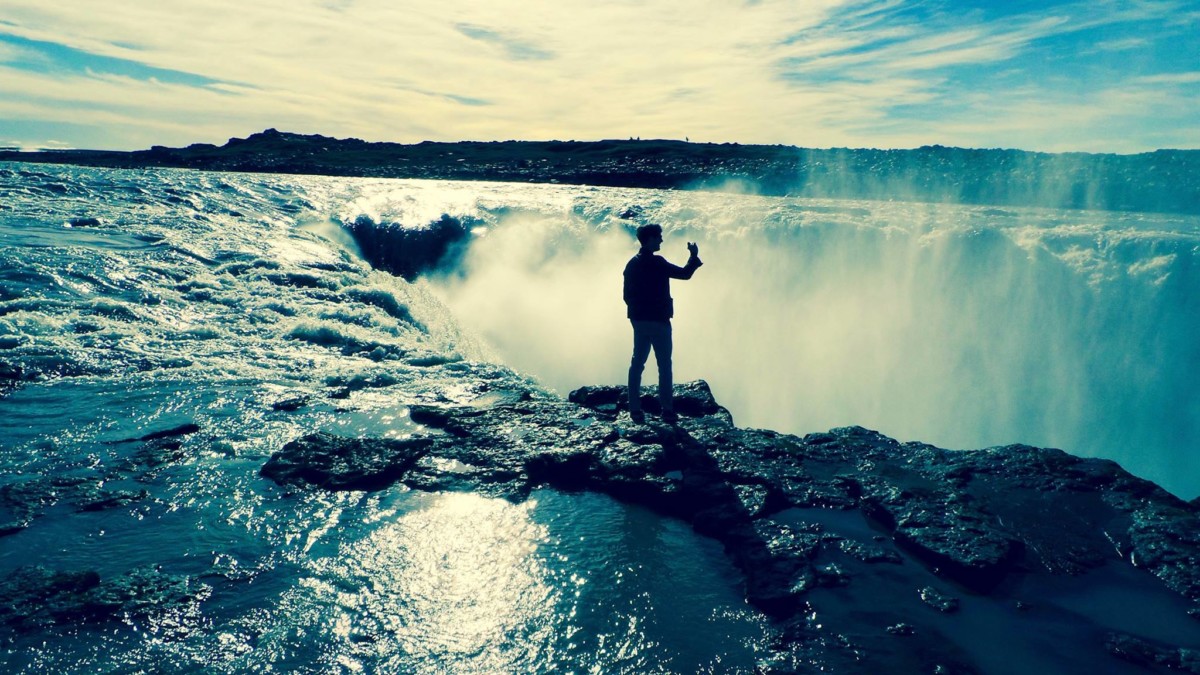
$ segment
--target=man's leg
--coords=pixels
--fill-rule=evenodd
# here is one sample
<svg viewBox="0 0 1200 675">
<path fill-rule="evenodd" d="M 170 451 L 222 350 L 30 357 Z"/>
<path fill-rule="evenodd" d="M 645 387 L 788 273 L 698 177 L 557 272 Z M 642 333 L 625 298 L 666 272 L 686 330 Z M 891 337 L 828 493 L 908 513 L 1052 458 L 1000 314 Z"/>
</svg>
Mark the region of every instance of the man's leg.
<svg viewBox="0 0 1200 675">
<path fill-rule="evenodd" d="M 651 338 L 652 330 L 649 326 L 650 322 L 636 321 L 631 321 L 633 329 L 633 353 L 628 374 L 628 387 L 629 409 L 632 416 L 641 413 L 640 393 L 641 389 L 641 378 L 644 366 L 651 350 L 652 342 Z"/>
<path fill-rule="evenodd" d="M 671 322 L 656 322 L 652 340 L 653 347 L 658 368 L 659 380 L 659 397 L 664 417 L 669 417 L 673 415 L 673 386 L 672 353 L 673 347 Z"/>
</svg>

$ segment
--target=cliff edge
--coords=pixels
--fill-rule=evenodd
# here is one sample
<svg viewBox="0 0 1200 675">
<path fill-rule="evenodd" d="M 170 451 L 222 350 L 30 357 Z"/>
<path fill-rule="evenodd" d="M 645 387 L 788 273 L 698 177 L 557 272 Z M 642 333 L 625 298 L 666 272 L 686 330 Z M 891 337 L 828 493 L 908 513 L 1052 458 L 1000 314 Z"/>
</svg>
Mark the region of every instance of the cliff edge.
<svg viewBox="0 0 1200 675">
<path fill-rule="evenodd" d="M 410 415 L 428 431 L 405 440 L 355 439 L 316 433 L 293 441 L 272 456 L 260 473 L 288 489 L 376 490 L 397 484 L 428 491 L 463 490 L 520 502 L 536 489 L 593 490 L 690 522 L 696 531 L 718 539 L 744 576 L 746 600 L 773 618 L 779 630 L 768 672 L 996 672 L 995 654 L 1014 633 L 1046 634 L 1074 664 L 1059 673 L 1100 666 L 1107 672 L 1199 672 L 1200 604 L 1200 509 L 1125 471 L 1112 461 L 1078 458 L 1058 450 L 1017 445 L 973 451 L 950 451 L 919 443 L 903 443 L 854 426 L 801 437 L 736 426 L 702 380 L 676 386 L 679 425 L 630 423 L 621 387 L 583 387 L 564 401 L 517 388 L 496 387 L 472 405 L 415 407 Z M 1113 598 L 1138 598 L 1135 607 Z M 654 401 L 647 393 L 644 406 L 653 411 Z"/>
</svg>

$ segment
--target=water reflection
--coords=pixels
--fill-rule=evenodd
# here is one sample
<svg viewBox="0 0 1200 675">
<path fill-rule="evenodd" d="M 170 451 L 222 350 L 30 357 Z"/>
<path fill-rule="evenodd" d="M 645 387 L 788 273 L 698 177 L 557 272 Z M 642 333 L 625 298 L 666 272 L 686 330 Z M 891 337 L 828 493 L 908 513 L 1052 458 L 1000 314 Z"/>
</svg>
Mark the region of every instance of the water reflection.
<svg viewBox="0 0 1200 675">
<path fill-rule="evenodd" d="M 290 625 L 286 632 L 320 631 L 325 641 L 319 660 L 331 667 L 417 673 L 575 672 L 579 673 L 690 672 L 750 672 L 770 629 L 764 620 L 744 605 L 735 574 L 716 544 L 692 533 L 689 527 L 598 495 L 565 495 L 547 491 L 520 505 L 468 494 L 404 495 L 406 506 L 372 524 L 371 533 L 353 542 L 340 532 L 338 549 L 312 561 L 298 585 L 286 594 L 278 619 Z M 304 651 L 311 649 L 314 635 L 282 637 L 279 624 L 272 633 Z"/>
</svg>

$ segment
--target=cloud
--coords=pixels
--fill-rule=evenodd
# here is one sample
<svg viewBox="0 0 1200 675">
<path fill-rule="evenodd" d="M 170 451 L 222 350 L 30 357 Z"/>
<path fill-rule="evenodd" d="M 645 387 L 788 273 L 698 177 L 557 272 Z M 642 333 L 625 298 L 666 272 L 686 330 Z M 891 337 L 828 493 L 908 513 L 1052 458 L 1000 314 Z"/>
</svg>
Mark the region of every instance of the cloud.
<svg viewBox="0 0 1200 675">
<path fill-rule="evenodd" d="M 1173 73 L 1168 73 L 1137 78 L 1135 81 L 1142 84 L 1166 84 L 1170 85 L 1179 84 L 1193 84 L 1200 83 L 1200 71 L 1191 71 L 1193 72 Z"/>
<path fill-rule="evenodd" d="M 715 0 L 594 3 L 576 0 L 540 5 L 501 0 L 492 3 L 446 0 L 435 7 L 383 0 L 336 2 L 169 0 L 135 7 L 120 3 L 91 11 L 33 0 L 3 0 L 5 21 L 0 24 L 0 59 L 14 75 L 0 80 L 0 97 L 34 118 L 93 121 L 113 113 L 136 121 L 119 133 L 72 139 L 78 146 L 113 147 L 112 138 L 132 139 L 133 147 L 223 140 L 267 128 L 391 141 L 690 137 L 693 141 L 901 147 L 916 140 L 979 146 L 966 129 L 1009 128 L 1014 133 L 1003 145 L 1036 149 L 1072 120 L 1043 120 L 1047 134 L 1028 134 L 1019 120 L 996 120 L 976 98 L 990 98 L 996 111 L 1017 109 L 1004 103 L 1006 92 L 1021 89 L 1037 100 L 1057 100 L 1065 83 L 1100 91 L 1140 78 L 1138 90 L 1178 87 L 1180 83 L 1146 80 L 1169 70 L 1156 63 L 1109 74 L 1081 56 L 1080 43 L 1121 45 L 1147 39 L 1154 46 L 1188 32 L 1177 6 L 1123 2 L 1094 5 L 1069 2 L 1023 13 L 957 10 L 954 3 L 832 0 L 735 3 Z M 1089 149 L 1145 149 L 1164 132 L 1143 136 L 1130 124 L 1131 134 Z M 73 68 L 51 68 L 17 64 L 16 41 Z M 1153 111 L 1140 118 L 1151 128 Z M 52 109 L 69 100 L 71 111 Z"/>
<path fill-rule="evenodd" d="M 454 26 L 458 31 L 469 38 L 500 47 L 510 58 L 517 60 L 544 60 L 553 58 L 553 53 L 529 42 L 472 24 L 461 23 Z"/>
<path fill-rule="evenodd" d="M 1129 37 L 1120 39 L 1098 42 L 1095 46 L 1096 52 L 1107 52 L 1126 51 L 1141 48 L 1146 46 L 1151 43 L 1146 38 L 1140 37 Z"/>
<path fill-rule="evenodd" d="M 140 79 L 187 84 L 197 86 L 215 84 L 214 80 L 192 73 L 149 66 L 138 61 L 102 55 L 52 42 L 33 40 L 0 33 L 0 49 L 9 48 L 9 56 L 0 60 L 26 70 L 45 73 L 63 72 L 88 73 L 103 75 L 122 75 Z"/>
</svg>

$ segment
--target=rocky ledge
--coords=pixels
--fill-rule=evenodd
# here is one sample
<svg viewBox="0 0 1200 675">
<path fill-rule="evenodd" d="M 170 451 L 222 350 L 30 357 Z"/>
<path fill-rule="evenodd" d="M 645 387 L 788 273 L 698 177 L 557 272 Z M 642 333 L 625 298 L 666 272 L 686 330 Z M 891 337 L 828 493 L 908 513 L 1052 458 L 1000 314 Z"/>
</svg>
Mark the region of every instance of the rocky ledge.
<svg viewBox="0 0 1200 675">
<path fill-rule="evenodd" d="M 830 669 L 836 672 L 996 672 L 1004 642 L 1016 634 L 1052 634 L 1075 668 L 1137 673 L 1144 669 L 1200 673 L 1200 509 L 1127 472 L 1111 461 L 1079 458 L 1061 451 L 1017 445 L 973 451 L 949 451 L 921 443 L 902 443 L 861 427 L 847 427 L 801 437 L 737 426 L 703 381 L 676 386 L 678 425 L 631 423 L 621 387 L 584 387 L 564 401 L 522 390 L 494 391 L 473 405 L 413 407 L 411 417 L 429 431 L 407 439 L 356 439 L 314 433 L 287 444 L 264 465 L 261 474 L 290 489 L 377 490 L 399 484 L 426 491 L 470 491 L 520 502 L 535 489 L 594 490 L 691 522 L 696 531 L 719 540 L 745 578 L 746 600 L 774 619 L 780 631 L 771 671 Z M 1155 621 L 1141 621 L 1137 610 L 1099 598 L 1134 596 Z M 647 394 L 644 407 L 653 412 L 655 400 Z"/>
</svg>

